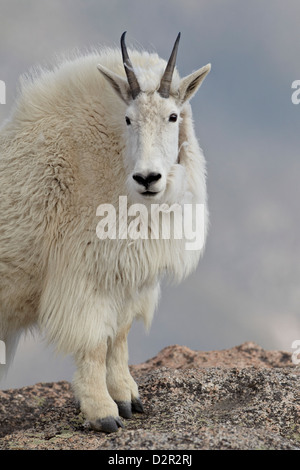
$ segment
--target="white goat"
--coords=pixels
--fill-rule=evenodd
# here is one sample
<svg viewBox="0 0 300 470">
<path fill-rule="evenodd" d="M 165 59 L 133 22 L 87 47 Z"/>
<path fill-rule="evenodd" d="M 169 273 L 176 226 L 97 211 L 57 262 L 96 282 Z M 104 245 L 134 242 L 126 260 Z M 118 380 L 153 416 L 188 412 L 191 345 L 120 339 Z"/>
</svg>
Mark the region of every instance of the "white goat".
<svg viewBox="0 0 300 470">
<path fill-rule="evenodd" d="M 12 356 L 21 332 L 37 325 L 58 350 L 74 356 L 77 366 L 73 385 L 83 413 L 93 429 L 108 432 L 116 431 L 122 424 L 119 415 L 128 419 L 134 411 L 143 412 L 137 386 L 128 370 L 127 336 L 134 318 L 141 318 L 149 326 L 158 300 L 160 278 L 166 274 L 179 281 L 196 268 L 202 250 L 190 251 L 185 249 L 185 239 L 109 239 L 98 240 L 96 229 L 99 218 L 96 214 L 99 204 L 113 204 L 118 215 L 119 196 L 128 196 L 128 205 L 139 202 L 149 207 L 154 203 L 206 204 L 206 178 L 205 161 L 195 136 L 189 102 L 210 69 L 209 64 L 181 80 L 175 68 L 179 34 L 167 65 L 155 54 L 133 51 L 128 56 L 124 33 L 121 39 L 122 61 L 120 51 L 111 49 L 62 62 L 52 71 L 42 71 L 31 78 L 23 78 L 20 95 L 12 115 L 0 131 L 0 340 L 5 341 L 7 357 Z M 205 227 L 208 214 L 205 208 Z"/>
</svg>

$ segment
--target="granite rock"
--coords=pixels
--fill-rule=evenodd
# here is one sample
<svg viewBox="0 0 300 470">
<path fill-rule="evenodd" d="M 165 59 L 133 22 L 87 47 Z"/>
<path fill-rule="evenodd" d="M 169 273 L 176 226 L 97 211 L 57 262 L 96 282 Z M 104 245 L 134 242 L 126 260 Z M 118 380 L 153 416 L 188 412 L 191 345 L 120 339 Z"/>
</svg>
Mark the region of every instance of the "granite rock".
<svg viewBox="0 0 300 470">
<path fill-rule="evenodd" d="M 132 419 L 123 419 L 124 427 L 112 434 L 97 433 L 89 428 L 76 406 L 69 382 L 42 383 L 17 389 L 0 391 L 0 450 L 13 449 L 115 450 L 167 450 L 235 449 L 239 450 L 256 449 L 300 450 L 300 367 L 292 363 L 290 353 L 279 351 L 266 351 L 256 344 L 248 342 L 227 350 L 205 352 L 192 350 L 184 346 L 169 346 L 145 363 L 129 367 L 138 384 L 145 412 L 134 414 Z"/>
</svg>

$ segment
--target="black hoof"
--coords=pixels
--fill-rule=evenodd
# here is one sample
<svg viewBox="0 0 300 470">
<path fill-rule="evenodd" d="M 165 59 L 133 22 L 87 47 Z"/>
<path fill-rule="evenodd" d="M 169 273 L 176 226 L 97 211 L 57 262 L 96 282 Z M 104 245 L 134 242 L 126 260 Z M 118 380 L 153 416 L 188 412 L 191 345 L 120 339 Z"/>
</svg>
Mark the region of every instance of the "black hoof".
<svg viewBox="0 0 300 470">
<path fill-rule="evenodd" d="M 119 413 L 123 418 L 130 419 L 132 416 L 132 412 L 143 413 L 144 413 L 144 409 L 141 400 L 137 398 L 130 401 L 132 402 L 126 401 L 117 401 L 116 403 L 118 407 Z"/>
<path fill-rule="evenodd" d="M 117 432 L 119 427 L 124 427 L 124 426 L 120 418 L 118 417 L 115 418 L 111 416 L 104 418 L 100 419 L 100 418 L 95 421 L 91 422 L 90 421 L 91 428 L 97 431 L 101 431 L 107 433 Z"/>
<path fill-rule="evenodd" d="M 135 398 L 137 399 L 132 400 L 132 411 L 135 412 L 140 413 L 144 413 L 144 409 L 141 400 L 139 398 Z"/>
<path fill-rule="evenodd" d="M 116 403 L 118 407 L 119 413 L 121 417 L 128 419 L 132 417 L 132 407 L 131 402 L 123 401 L 117 401 Z"/>
</svg>

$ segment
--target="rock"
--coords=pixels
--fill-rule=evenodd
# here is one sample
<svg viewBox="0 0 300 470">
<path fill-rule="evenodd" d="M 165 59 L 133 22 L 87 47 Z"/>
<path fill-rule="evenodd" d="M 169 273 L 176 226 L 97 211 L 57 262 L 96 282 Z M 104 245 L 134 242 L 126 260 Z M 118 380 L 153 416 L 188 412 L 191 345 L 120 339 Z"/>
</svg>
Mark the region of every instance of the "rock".
<svg viewBox="0 0 300 470">
<path fill-rule="evenodd" d="M 134 414 L 131 420 L 123 420 L 124 428 L 113 434 L 97 433 L 89 429 L 75 404 L 70 384 L 65 382 L 39 384 L 14 390 L 0 391 L 0 449 L 74 449 L 147 450 L 256 449 L 300 450 L 300 367 L 293 364 L 289 353 L 265 350 L 253 343 L 248 342 L 228 350 L 207 352 L 195 351 L 183 346 L 170 346 L 161 351 L 157 356 L 142 364 L 131 366 L 131 371 L 138 383 L 145 413 Z"/>
<path fill-rule="evenodd" d="M 186 369 L 202 367 L 237 367 L 242 368 L 255 366 L 266 367 L 280 367 L 292 365 L 291 354 L 280 351 L 266 351 L 255 343 L 251 342 L 246 342 L 240 345 L 227 350 L 202 352 L 203 351 L 194 351 L 184 346 L 175 345 L 166 347 L 155 357 L 142 364 L 133 367 L 137 370 L 147 371 L 162 366 L 180 369 Z"/>
</svg>

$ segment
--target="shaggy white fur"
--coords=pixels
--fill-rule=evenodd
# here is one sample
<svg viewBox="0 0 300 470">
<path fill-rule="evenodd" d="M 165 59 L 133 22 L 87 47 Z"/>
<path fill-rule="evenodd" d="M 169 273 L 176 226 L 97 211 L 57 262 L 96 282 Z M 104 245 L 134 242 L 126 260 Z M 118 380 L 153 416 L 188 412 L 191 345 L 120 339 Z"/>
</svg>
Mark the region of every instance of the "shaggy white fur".
<svg viewBox="0 0 300 470">
<path fill-rule="evenodd" d="M 205 161 L 194 132 L 189 100 L 211 67 L 205 67 L 181 80 L 175 69 L 169 99 L 162 98 L 157 92 L 166 63 L 155 54 L 131 51 L 130 56 L 142 91 L 135 100 L 128 99 L 128 88 L 120 51 L 108 49 L 101 52 L 64 61 L 50 71 L 39 71 L 35 76 L 22 78 L 20 94 L 10 119 L 0 130 L 0 279 L 0 339 L 6 343 L 7 355 L 11 356 L 19 334 L 25 329 L 38 325 L 59 351 L 74 355 L 78 368 L 74 381 L 74 388 L 83 412 L 94 428 L 108 432 L 116 430 L 121 424 L 118 413 L 129 418 L 132 410 L 141 411 L 137 387 L 129 373 L 127 362 L 127 334 L 134 318 L 142 318 L 149 327 L 159 296 L 159 282 L 166 274 L 178 282 L 196 268 L 201 253 L 185 250 L 185 240 L 109 240 L 99 240 L 96 234 L 98 205 L 106 203 L 114 204 L 117 212 L 119 196 L 128 195 L 128 204 L 144 202 L 148 206 L 153 202 L 206 204 L 206 180 Z M 144 195 L 131 176 L 151 171 L 160 174 L 153 197 Z M 172 113 L 178 115 L 178 122 L 168 122 Z M 126 124 L 125 115 L 131 122 Z"/>
</svg>

